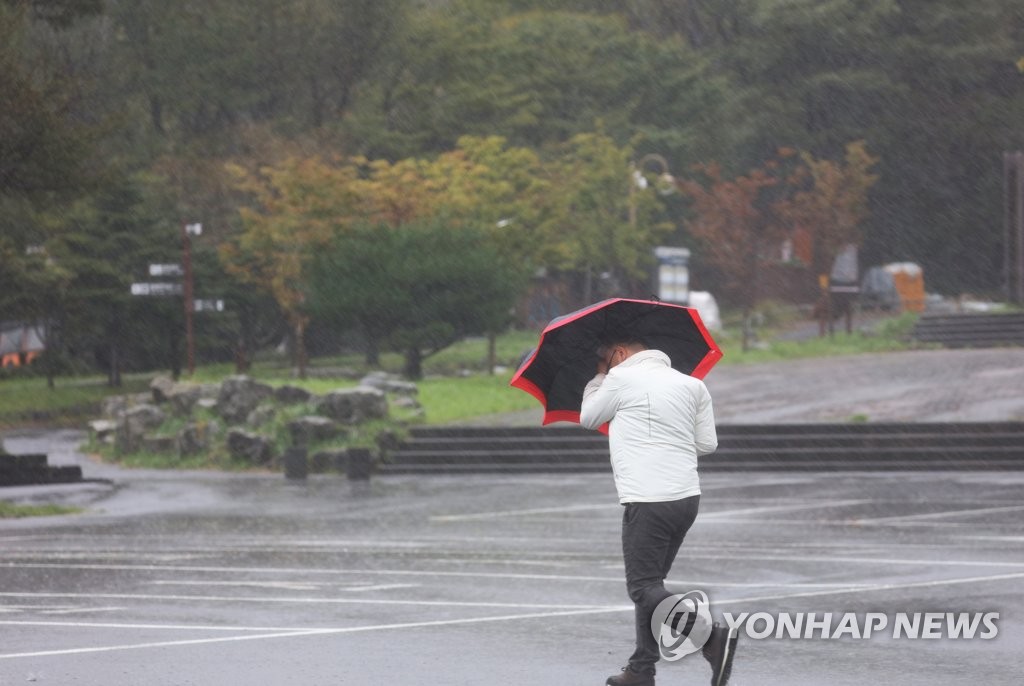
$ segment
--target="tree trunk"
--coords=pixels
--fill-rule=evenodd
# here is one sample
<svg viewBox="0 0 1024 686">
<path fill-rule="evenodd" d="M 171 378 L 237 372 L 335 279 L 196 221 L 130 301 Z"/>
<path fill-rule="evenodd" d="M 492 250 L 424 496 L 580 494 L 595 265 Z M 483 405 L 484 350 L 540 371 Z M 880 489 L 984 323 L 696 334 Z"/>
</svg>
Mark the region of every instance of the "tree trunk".
<svg viewBox="0 0 1024 686">
<path fill-rule="evenodd" d="M 380 366 L 380 350 L 376 341 L 371 339 L 367 341 L 366 348 L 366 363 L 368 367 L 376 368 Z"/>
<path fill-rule="evenodd" d="M 748 352 L 751 348 L 751 344 L 753 339 L 752 308 L 748 303 L 744 308 L 743 313 L 742 336 L 742 352 Z"/>
<path fill-rule="evenodd" d="M 168 332 L 169 350 L 169 355 L 168 359 L 171 375 L 174 381 L 179 381 L 183 367 L 181 357 L 182 353 L 180 344 L 181 336 L 177 325 L 175 325 L 175 321 L 181 322 L 179 320 L 169 320 Z"/>
<path fill-rule="evenodd" d="M 110 357 L 108 375 L 108 385 L 111 387 L 120 387 L 122 383 L 120 368 L 119 351 L 119 346 L 117 341 L 113 341 L 110 346 Z"/>
<path fill-rule="evenodd" d="M 753 322 L 753 312 L 758 296 L 758 290 L 760 254 L 760 242 L 756 240 L 749 258 L 748 271 L 749 279 L 747 285 L 744 306 L 742 348 L 744 353 L 750 350 L 754 339 Z"/>
<path fill-rule="evenodd" d="M 488 374 L 493 376 L 495 372 L 495 367 L 497 363 L 496 354 L 496 342 L 497 334 L 493 332 L 489 332 L 487 336 L 488 338 L 488 351 L 487 356 Z"/>
<path fill-rule="evenodd" d="M 372 325 L 361 321 L 365 339 L 365 357 L 367 366 L 373 368 L 379 368 L 380 364 L 380 338 Z"/>
<path fill-rule="evenodd" d="M 54 389 L 59 346 L 54 333 L 55 328 L 49 318 L 43 320 L 44 365 L 48 389 Z"/>
<path fill-rule="evenodd" d="M 422 353 L 418 346 L 412 346 L 406 349 L 403 374 L 407 379 L 415 381 L 422 379 L 423 375 L 422 368 Z"/>
<path fill-rule="evenodd" d="M 298 370 L 298 376 L 301 380 L 306 378 L 306 370 L 308 361 L 305 343 L 305 323 L 300 321 L 295 325 L 295 348 L 296 362 Z"/>
<path fill-rule="evenodd" d="M 248 347 L 246 343 L 246 339 L 244 335 L 240 335 L 237 342 L 235 352 L 235 366 L 236 374 L 247 374 L 251 367 L 251 361 L 248 352 Z"/>
</svg>

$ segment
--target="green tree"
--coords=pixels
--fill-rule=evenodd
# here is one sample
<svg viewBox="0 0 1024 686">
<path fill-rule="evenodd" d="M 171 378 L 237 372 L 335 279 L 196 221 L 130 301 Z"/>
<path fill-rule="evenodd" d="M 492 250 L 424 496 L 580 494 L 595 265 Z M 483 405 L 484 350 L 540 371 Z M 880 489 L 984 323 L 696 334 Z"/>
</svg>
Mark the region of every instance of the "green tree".
<svg viewBox="0 0 1024 686">
<path fill-rule="evenodd" d="M 42 65 L 32 64 L 26 58 L 25 36 L 30 27 L 24 8 L 0 4 L 0 103 L 4 103 L 0 115 L 0 197 L 14 195 L 28 198 L 38 203 L 48 201 L 57 196 L 67 199 L 89 183 L 91 154 L 96 132 L 72 117 L 73 92 L 68 82 Z"/>
<path fill-rule="evenodd" d="M 312 265 L 310 284 L 310 309 L 320 318 L 342 328 L 359 328 L 371 348 L 397 350 L 405 356 L 404 375 L 414 380 L 422 377 L 422 360 L 470 334 L 481 334 L 503 328 L 523 284 L 523 271 L 505 258 L 483 232 L 469 227 L 454 229 L 440 221 L 413 222 L 396 228 L 385 225 L 360 225 L 337 237 L 328 248 L 318 253 Z"/>
<path fill-rule="evenodd" d="M 875 150 L 885 151 L 877 171 L 882 180 L 872 192 L 872 205 L 865 249 L 870 258 L 916 261 L 923 265 L 929 288 L 941 292 L 986 291 L 995 294 L 1000 285 L 1003 243 L 1002 152 L 1024 148 L 1024 81 L 1014 67 L 1024 33 L 1020 4 L 1011 0 L 986 0 L 968 5 L 950 0 L 901 0 L 899 13 L 889 24 L 878 55 L 900 90 L 882 113 L 882 135 L 868 143 Z"/>
<path fill-rule="evenodd" d="M 275 168 L 266 167 L 254 174 L 238 166 L 232 167 L 240 189 L 253 195 L 255 207 L 241 207 L 242 231 L 220 245 L 221 258 L 226 270 L 243 282 L 254 285 L 272 295 L 289 324 L 293 337 L 294 361 L 301 377 L 305 376 L 306 362 L 305 331 L 309 323 L 305 291 L 310 263 L 315 252 L 327 245 L 338 228 L 351 221 L 358 198 L 351 189 L 356 177 L 356 168 L 347 164 L 332 164 L 318 158 L 292 159 Z"/>
<path fill-rule="evenodd" d="M 1014 68 L 1024 27 L 1018 4 L 1012 0 L 982 0 L 968 5 L 952 0 L 840 0 L 824 3 L 813 0 L 737 0 L 712 10 L 725 13 L 729 30 L 703 50 L 734 86 L 735 96 L 723 119 L 736 133 L 727 153 L 715 155 L 731 173 L 757 163 L 781 146 L 797 147 L 819 158 L 838 159 L 849 140 L 865 140 L 871 149 L 886 152 L 875 171 L 881 179 L 869 195 L 870 215 L 864 226 L 867 263 L 907 259 L 924 265 L 928 282 L 941 291 L 996 288 L 1001 240 L 1001 151 L 1024 146 L 1024 134 L 1018 125 L 1024 109 L 1024 83 Z"/>
<path fill-rule="evenodd" d="M 592 131 L 599 119 L 606 132 L 621 144 L 644 132 L 665 155 L 706 154 L 720 134 L 713 108 L 724 102 L 724 84 L 709 75 L 710 64 L 695 54 L 682 39 L 656 37 L 629 29 L 623 17 L 566 11 L 517 11 L 497 3 L 455 2 L 445 13 L 431 7 L 420 12 L 401 43 L 393 45 L 345 125 L 353 140 L 371 156 L 398 158 L 450 149 L 462 135 L 501 135 L 513 145 L 536 149 L 566 141 L 576 134 Z"/>
<path fill-rule="evenodd" d="M 612 139 L 602 133 L 578 134 L 561 150 L 562 154 L 550 163 L 553 211 L 545 227 L 543 261 L 548 266 L 579 274 L 581 283 L 577 297 L 586 304 L 598 297 L 625 293 L 647 296 L 653 246 L 673 228 L 670 224 L 656 220 L 657 201 L 652 191 L 642 192 L 635 188 L 636 180 L 632 175 L 632 152 L 630 148 L 617 146 Z"/>
<path fill-rule="evenodd" d="M 41 362 L 51 388 L 62 356 L 61 327 L 64 299 L 72 273 L 52 256 L 52 241 L 60 230 L 59 216 L 70 202 L 103 184 L 106 169 L 95 154 L 101 129 L 80 104 L 89 87 L 77 82 L 56 58 L 45 51 L 41 36 L 58 42 L 73 33 L 72 24 L 99 11 L 99 4 L 90 0 L 8 0 L 0 3 L 0 196 L 0 307 L 3 319 L 19 319 L 35 324 L 42 332 L 48 350 Z"/>
<path fill-rule="evenodd" d="M 82 17 L 98 14 L 103 10 L 103 0 L 5 0 L 5 4 L 12 7 L 30 11 L 32 18 L 44 21 L 54 26 L 66 28 Z"/>
<path fill-rule="evenodd" d="M 182 305 L 180 297 L 160 298 L 142 298 L 131 295 L 132 281 L 148 280 L 148 263 L 176 263 L 180 257 L 177 222 L 161 216 L 159 201 L 150 194 L 143 179 L 124 177 L 118 183 L 109 185 L 94 196 L 78 201 L 62 219 L 63 227 L 47 245 L 48 255 L 66 275 L 58 309 L 65 342 L 73 347 L 79 356 L 95 355 L 107 372 L 110 385 L 119 386 L 124 368 L 149 368 L 166 365 L 177 375 L 181 368 L 180 346 Z"/>
<path fill-rule="evenodd" d="M 236 142 L 229 135 L 243 122 L 275 121 L 294 132 L 320 126 L 341 116 L 349 107 L 354 93 L 404 15 L 404 4 L 398 0 L 301 0 L 285 3 L 274 0 L 212 0 L 200 6 L 144 0 L 112 6 L 113 18 L 123 33 L 124 67 L 132 94 L 145 100 L 152 131 L 184 143 L 198 136 L 206 147 L 222 151 Z"/>
</svg>

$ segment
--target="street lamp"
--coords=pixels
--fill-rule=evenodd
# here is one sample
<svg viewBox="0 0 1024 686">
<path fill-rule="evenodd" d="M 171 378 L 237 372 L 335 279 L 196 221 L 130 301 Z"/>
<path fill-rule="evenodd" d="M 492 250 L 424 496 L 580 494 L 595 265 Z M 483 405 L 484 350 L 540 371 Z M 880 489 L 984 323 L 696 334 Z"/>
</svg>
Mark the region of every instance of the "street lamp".
<svg viewBox="0 0 1024 686">
<path fill-rule="evenodd" d="M 689 264 L 690 252 L 687 248 L 659 246 L 654 249 L 654 256 L 657 263 L 654 278 L 654 286 L 658 297 L 665 302 L 687 304 L 689 300 Z M 675 179 L 665 158 L 657 153 L 650 153 L 630 163 L 629 208 L 629 221 L 631 232 L 635 235 L 637 227 L 637 213 L 636 190 L 648 188 L 648 182 L 642 171 L 648 164 L 655 163 L 660 171 L 657 190 L 662 195 L 668 195 L 675 191 Z"/>
<path fill-rule="evenodd" d="M 638 161 L 631 161 L 630 166 L 629 199 L 629 223 L 631 231 L 635 233 L 637 226 L 637 216 L 636 189 L 646 189 L 648 184 L 646 177 L 642 174 L 642 169 L 649 163 L 654 162 L 660 167 L 661 173 L 658 178 L 660 186 L 659 191 L 662 195 L 667 195 L 674 191 L 675 179 L 670 171 L 668 163 L 662 155 L 655 153 L 648 153 Z"/>
</svg>

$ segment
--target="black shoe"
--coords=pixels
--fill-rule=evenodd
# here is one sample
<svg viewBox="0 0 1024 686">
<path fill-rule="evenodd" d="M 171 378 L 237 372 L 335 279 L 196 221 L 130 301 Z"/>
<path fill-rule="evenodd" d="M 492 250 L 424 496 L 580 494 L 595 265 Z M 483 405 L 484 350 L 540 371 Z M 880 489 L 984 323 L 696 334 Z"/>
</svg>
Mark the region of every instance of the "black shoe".
<svg viewBox="0 0 1024 686">
<path fill-rule="evenodd" d="M 611 676 L 605 681 L 606 686 L 655 686 L 654 674 L 646 672 L 642 673 L 633 671 L 631 667 L 628 666 L 623 668 L 621 674 Z"/>
<path fill-rule="evenodd" d="M 716 622 L 712 628 L 710 637 L 702 649 L 702 653 L 711 665 L 713 673 L 710 686 L 726 686 L 731 673 L 731 667 L 736 648 L 738 633 L 737 629 L 730 630 Z"/>
</svg>

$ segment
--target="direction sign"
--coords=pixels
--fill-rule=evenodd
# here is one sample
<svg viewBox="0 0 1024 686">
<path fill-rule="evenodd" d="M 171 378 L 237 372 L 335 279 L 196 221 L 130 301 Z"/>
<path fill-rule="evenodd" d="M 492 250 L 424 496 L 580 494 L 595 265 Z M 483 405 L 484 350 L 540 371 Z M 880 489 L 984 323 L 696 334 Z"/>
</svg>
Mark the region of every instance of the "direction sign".
<svg viewBox="0 0 1024 686">
<path fill-rule="evenodd" d="M 180 277 L 184 275 L 184 271 L 181 265 L 177 264 L 149 264 L 149 276 Z"/>
<path fill-rule="evenodd" d="M 221 299 L 196 299 L 194 302 L 194 311 L 199 312 L 207 311 L 224 312 L 224 301 Z"/>
<path fill-rule="evenodd" d="M 185 227 L 186 234 L 192 236 L 198 236 L 202 234 L 202 223 L 187 223 Z"/>
<path fill-rule="evenodd" d="M 133 283 L 131 286 L 131 294 L 138 296 L 173 296 L 182 295 L 183 289 L 182 284 L 170 283 Z"/>
</svg>

